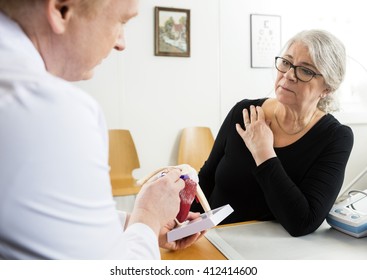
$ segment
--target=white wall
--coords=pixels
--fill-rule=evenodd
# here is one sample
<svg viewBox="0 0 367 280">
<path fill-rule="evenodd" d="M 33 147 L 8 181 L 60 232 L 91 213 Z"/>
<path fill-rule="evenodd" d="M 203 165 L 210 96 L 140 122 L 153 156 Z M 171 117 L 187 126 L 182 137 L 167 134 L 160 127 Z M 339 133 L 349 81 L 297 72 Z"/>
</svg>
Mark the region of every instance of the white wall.
<svg viewBox="0 0 367 280">
<path fill-rule="evenodd" d="M 113 52 L 109 58 L 97 69 L 94 80 L 76 83 L 95 97 L 104 110 L 109 128 L 125 128 L 130 129 L 136 143 L 142 168 L 135 175 L 139 177 L 158 167 L 176 163 L 177 141 L 181 128 L 189 126 L 210 126 L 216 135 L 222 121 L 234 103 L 244 98 L 256 98 L 271 95 L 274 81 L 274 69 L 255 69 L 250 67 L 250 14 L 263 14 L 280 15 L 282 22 L 282 44 L 295 33 L 303 29 L 322 28 L 331 31 L 343 40 L 351 57 L 349 69 L 353 72 L 348 74 L 341 96 L 343 111 L 337 115 L 342 122 L 351 123 L 355 133 L 356 141 L 346 175 L 346 184 L 367 165 L 367 147 L 362 143 L 367 134 L 367 124 L 365 95 L 367 72 L 360 64 L 367 66 L 366 42 L 364 38 L 365 29 L 362 0 L 351 0 L 343 6 L 336 1 L 309 0 L 304 4 L 290 0 L 273 1 L 269 0 L 153 0 L 140 2 L 140 15 L 127 24 L 126 31 L 127 49 L 122 53 Z M 185 8 L 191 9 L 191 58 L 160 57 L 154 56 L 154 6 Z M 351 102 L 351 97 L 358 101 Z"/>
<path fill-rule="evenodd" d="M 115 55 L 108 59 L 107 64 L 102 66 L 98 69 L 94 80 L 80 83 L 82 87 L 88 90 L 102 105 L 106 113 L 109 128 L 125 128 L 130 129 L 136 144 L 140 159 L 141 171 L 137 172 L 136 176 L 143 175 L 159 167 L 176 163 L 177 139 L 181 129 L 186 126 L 209 126 L 215 131 L 220 124 L 219 73 L 219 12 L 217 0 L 187 0 L 161 1 L 140 1 L 140 15 L 127 24 L 126 31 L 127 48 L 119 57 Z M 191 9 L 191 58 L 163 57 L 154 56 L 154 6 L 182 8 Z"/>
</svg>

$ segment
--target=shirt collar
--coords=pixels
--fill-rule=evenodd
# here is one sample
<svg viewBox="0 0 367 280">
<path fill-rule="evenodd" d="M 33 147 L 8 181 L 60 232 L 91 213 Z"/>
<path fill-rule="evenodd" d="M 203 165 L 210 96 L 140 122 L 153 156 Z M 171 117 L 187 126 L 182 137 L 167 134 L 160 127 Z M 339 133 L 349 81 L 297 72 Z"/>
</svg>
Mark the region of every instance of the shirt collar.
<svg viewBox="0 0 367 280">
<path fill-rule="evenodd" d="M 22 56 L 23 67 L 25 63 L 33 68 L 39 68 L 45 71 L 46 69 L 45 64 L 40 54 L 31 41 L 19 25 L 13 20 L 0 11 L 0 47 L 1 51 L 5 51 L 5 55 L 8 52 L 12 53 L 15 52 Z"/>
</svg>

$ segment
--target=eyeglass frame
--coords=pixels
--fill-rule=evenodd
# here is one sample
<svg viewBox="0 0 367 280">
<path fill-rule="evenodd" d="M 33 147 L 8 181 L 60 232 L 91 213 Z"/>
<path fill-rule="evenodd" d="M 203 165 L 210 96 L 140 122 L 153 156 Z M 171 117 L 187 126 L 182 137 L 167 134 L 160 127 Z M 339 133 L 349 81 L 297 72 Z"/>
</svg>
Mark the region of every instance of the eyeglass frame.
<svg viewBox="0 0 367 280">
<path fill-rule="evenodd" d="M 323 75 L 312 70 L 306 67 L 302 66 L 296 66 L 293 64 L 288 60 L 282 57 L 276 56 L 275 59 L 275 67 L 278 71 L 282 73 L 286 73 L 291 69 L 293 68 L 294 70 L 294 74 L 297 79 L 298 80 L 302 82 L 308 82 L 312 80 L 315 76 L 323 76 Z M 299 78 L 297 74 L 297 68 L 302 68 L 307 70 L 308 71 L 312 73 L 312 77 L 309 80 L 305 81 Z M 277 64 L 277 60 L 280 59 L 284 60 L 289 63 L 289 68 L 288 70 L 284 72 L 278 69 Z"/>
</svg>

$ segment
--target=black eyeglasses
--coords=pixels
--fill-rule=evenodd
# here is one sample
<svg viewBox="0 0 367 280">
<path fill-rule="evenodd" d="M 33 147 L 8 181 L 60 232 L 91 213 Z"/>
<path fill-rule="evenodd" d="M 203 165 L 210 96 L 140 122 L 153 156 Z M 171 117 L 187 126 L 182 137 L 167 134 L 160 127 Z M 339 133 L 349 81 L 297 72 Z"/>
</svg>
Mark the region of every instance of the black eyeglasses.
<svg viewBox="0 0 367 280">
<path fill-rule="evenodd" d="M 308 82 L 315 76 L 322 76 L 322 74 L 319 74 L 308 68 L 301 66 L 296 66 L 286 59 L 281 57 L 275 57 L 275 66 L 277 70 L 283 73 L 284 73 L 288 72 L 292 67 L 294 70 L 294 72 L 297 79 L 303 82 Z"/>
</svg>

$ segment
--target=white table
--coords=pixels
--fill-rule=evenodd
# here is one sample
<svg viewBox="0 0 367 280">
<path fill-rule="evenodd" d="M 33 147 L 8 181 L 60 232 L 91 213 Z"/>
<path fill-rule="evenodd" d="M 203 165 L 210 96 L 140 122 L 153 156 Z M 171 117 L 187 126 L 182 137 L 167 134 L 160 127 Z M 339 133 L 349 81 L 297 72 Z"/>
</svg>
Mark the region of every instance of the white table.
<svg viewBox="0 0 367 280">
<path fill-rule="evenodd" d="M 254 260 L 295 260 L 299 259 L 322 260 L 330 260 L 334 259 L 347 260 L 367 259 L 367 237 L 358 239 L 354 237 L 347 235 L 332 228 L 325 222 L 321 225 L 319 229 L 313 233 L 302 237 L 293 237 L 289 235 L 281 225 L 275 222 L 257 222 L 255 223 L 215 228 L 208 231 L 206 234 L 207 239 L 223 253 L 228 259 L 237 260 L 243 259 Z"/>
</svg>

